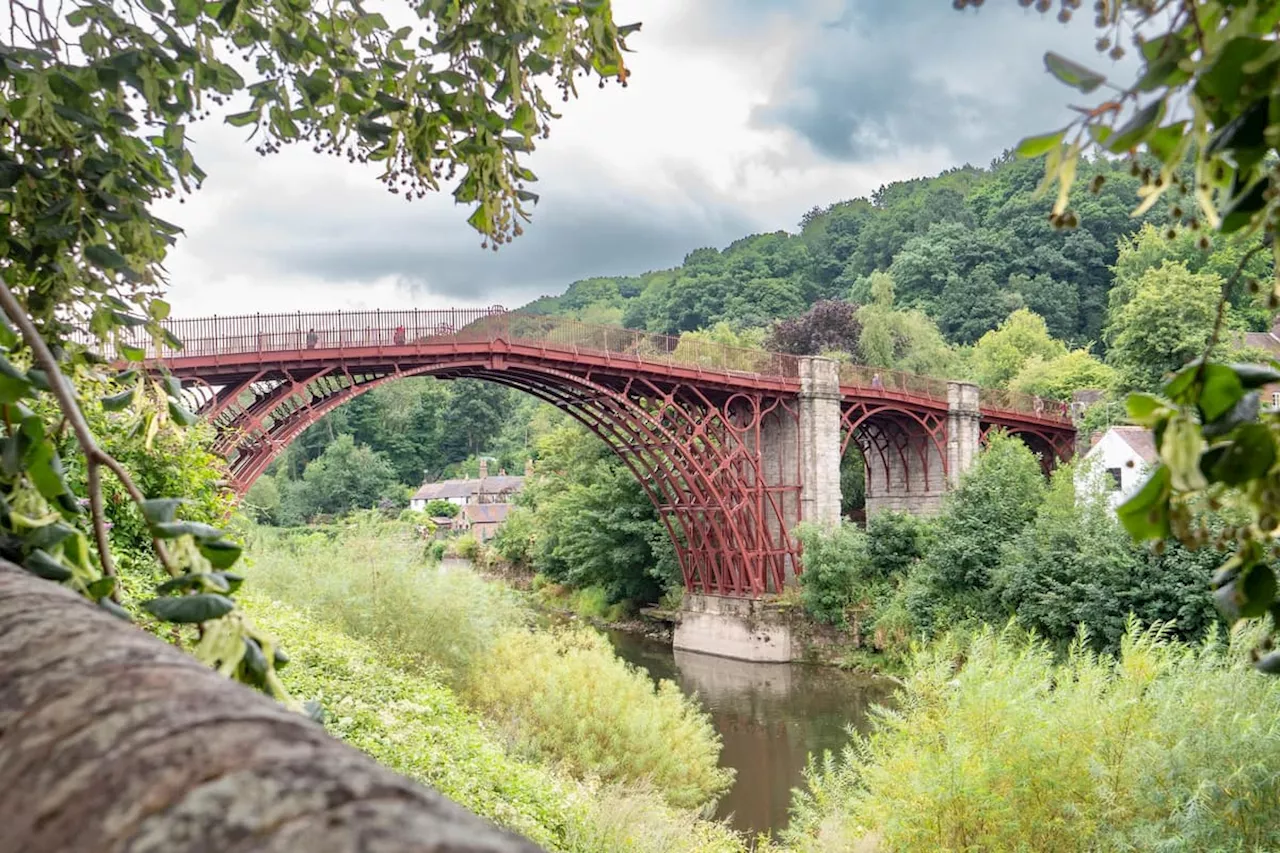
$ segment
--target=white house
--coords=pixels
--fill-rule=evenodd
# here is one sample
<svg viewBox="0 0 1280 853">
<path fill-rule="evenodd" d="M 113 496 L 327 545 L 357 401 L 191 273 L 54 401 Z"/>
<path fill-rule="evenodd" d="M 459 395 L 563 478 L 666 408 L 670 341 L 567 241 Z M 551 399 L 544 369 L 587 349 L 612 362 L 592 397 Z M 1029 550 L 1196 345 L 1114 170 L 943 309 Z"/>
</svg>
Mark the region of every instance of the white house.
<svg viewBox="0 0 1280 853">
<path fill-rule="evenodd" d="M 423 484 L 410 500 L 410 508 L 416 511 L 422 511 L 431 500 L 444 500 L 463 508 L 473 505 L 509 504 L 523 488 L 525 477 L 507 475 L 504 471 L 495 476 L 488 475 L 487 460 L 481 459 L 479 463 L 479 477 L 474 479 L 455 479 Z M 526 475 L 531 474 L 531 464 L 526 464 Z"/>
<path fill-rule="evenodd" d="M 1135 492 L 1145 479 L 1145 472 L 1158 460 L 1153 435 L 1150 430 L 1137 426 L 1116 426 L 1109 428 L 1085 455 L 1079 477 L 1100 481 L 1102 490 L 1106 492 L 1109 506 L 1114 508 Z M 1077 483 L 1083 488 L 1089 484 L 1087 479 Z"/>
</svg>

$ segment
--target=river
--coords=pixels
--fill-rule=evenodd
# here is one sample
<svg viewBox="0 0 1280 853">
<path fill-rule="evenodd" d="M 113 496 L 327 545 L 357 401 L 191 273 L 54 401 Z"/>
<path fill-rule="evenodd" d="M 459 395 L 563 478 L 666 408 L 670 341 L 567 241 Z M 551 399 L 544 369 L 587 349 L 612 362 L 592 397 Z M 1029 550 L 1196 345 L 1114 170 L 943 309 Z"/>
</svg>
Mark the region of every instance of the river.
<svg viewBox="0 0 1280 853">
<path fill-rule="evenodd" d="M 802 786 L 807 755 L 829 749 L 836 752 L 848 742 L 847 726 L 866 731 L 870 705 L 888 701 L 894 687 L 890 680 L 845 672 L 834 668 L 798 664 L 750 663 L 672 649 L 669 645 L 634 634 L 612 630 L 608 635 L 619 656 L 647 671 L 656 679 L 672 679 L 689 695 L 695 695 L 709 713 L 723 741 L 721 764 L 737 771 L 734 785 L 719 803 L 716 817 L 727 818 L 732 826 L 750 834 L 781 829 L 786 825 L 792 788 Z"/>
</svg>

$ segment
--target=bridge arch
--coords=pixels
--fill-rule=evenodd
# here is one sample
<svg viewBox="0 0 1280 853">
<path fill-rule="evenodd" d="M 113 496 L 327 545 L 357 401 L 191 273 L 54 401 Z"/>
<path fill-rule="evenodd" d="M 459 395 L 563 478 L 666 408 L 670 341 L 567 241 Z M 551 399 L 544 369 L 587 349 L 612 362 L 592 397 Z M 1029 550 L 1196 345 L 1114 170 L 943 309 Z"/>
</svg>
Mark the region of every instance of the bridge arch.
<svg viewBox="0 0 1280 853">
<path fill-rule="evenodd" d="M 458 353 L 441 353 L 412 368 L 397 362 L 375 370 L 339 364 L 320 367 L 260 366 L 222 387 L 194 377 L 190 393 L 200 401 L 199 413 L 211 419 L 220 431 L 214 449 L 227 457 L 235 489 L 243 493 L 306 428 L 334 409 L 385 383 L 416 376 L 490 381 L 530 394 L 561 409 L 602 439 L 625 463 L 647 493 L 676 548 L 687 589 L 731 595 L 756 595 L 779 590 L 798 566 L 798 553 L 789 532 L 799 517 L 799 482 L 778 464 L 768 449 L 779 440 L 798 441 L 798 429 L 779 428 L 779 421 L 796 421 L 795 405 L 782 395 L 720 391 L 652 378 L 581 375 L 509 354 Z"/>
</svg>

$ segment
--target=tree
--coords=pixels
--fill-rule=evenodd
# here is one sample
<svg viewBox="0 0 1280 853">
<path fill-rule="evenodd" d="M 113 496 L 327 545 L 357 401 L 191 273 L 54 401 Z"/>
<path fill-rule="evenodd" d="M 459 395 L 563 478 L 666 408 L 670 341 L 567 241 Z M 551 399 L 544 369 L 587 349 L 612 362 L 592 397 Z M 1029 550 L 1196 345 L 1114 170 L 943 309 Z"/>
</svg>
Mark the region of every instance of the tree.
<svg viewBox="0 0 1280 853">
<path fill-rule="evenodd" d="M 319 514 L 341 514 L 356 509 L 367 509 L 376 506 L 382 499 L 395 497 L 396 477 L 392 466 L 385 456 L 372 450 L 367 445 L 357 445 L 350 435 L 343 435 L 327 447 L 322 455 L 307 466 L 299 488 L 290 496 L 295 503 L 294 512 L 305 521 Z"/>
<path fill-rule="evenodd" d="M 857 318 L 861 326 L 858 349 L 861 363 L 928 375 L 947 376 L 954 365 L 956 357 L 931 319 L 917 309 L 899 310 L 895 307 L 895 284 L 888 273 L 875 272 L 869 278 L 870 302 L 859 309 Z"/>
<path fill-rule="evenodd" d="M 1009 388 L 1014 392 L 1069 402 L 1077 390 L 1096 390 L 1109 391 L 1116 383 L 1116 371 L 1083 349 L 1077 349 L 1046 361 L 1035 355 L 1027 360 L 1017 374 L 1009 383 Z"/>
<path fill-rule="evenodd" d="M 242 505 L 251 518 L 262 524 L 273 525 L 278 523 L 280 516 L 281 494 L 274 477 L 264 474 L 257 479 L 245 495 Z"/>
<path fill-rule="evenodd" d="M 526 561 L 533 569 L 555 580 L 578 587 L 597 586 L 603 588 L 610 603 L 621 601 L 654 602 L 680 578 L 673 546 L 651 502 L 631 471 L 607 446 L 576 423 L 564 423 L 537 440 L 538 470 L 544 474 L 525 484 L 515 521 L 499 530 L 500 547 L 505 558 Z"/>
<path fill-rule="evenodd" d="M 777 320 L 769 331 L 766 346 L 770 349 L 795 355 L 819 355 L 828 351 L 856 353 L 861 332 L 857 317 L 857 306 L 847 301 L 831 299 L 817 301 L 806 313 L 797 317 Z"/>
<path fill-rule="evenodd" d="M 442 796 L 399 775 L 280 704 L 239 689 L 174 648 L 126 625 L 6 561 L 0 561 L 0 624 L 5 625 L 6 654 L 0 657 L 0 680 L 6 685 L 5 736 L 0 742 L 0 810 L 6 848 L 33 853 L 49 853 L 82 847 L 122 850 L 159 842 L 174 852 L 244 834 L 270 849 L 296 849 L 315 845 L 337 850 L 367 849 L 372 838 L 386 850 L 423 849 L 423 838 L 460 838 L 473 853 L 531 853 L 542 848 L 495 827 Z M 145 819 L 120 820 L 123 807 L 147 807 Z M 44 772 L 31 772 L 30 754 L 41 749 Z M 200 731 L 199 761 L 192 760 L 192 732 Z M 210 809 L 189 807 L 211 796 L 220 804 Z M 51 804 L 69 802 L 81 807 L 51 811 Z M 112 737 L 89 736 L 89 732 L 118 732 Z M 158 759 L 168 772 L 155 772 Z"/>
<path fill-rule="evenodd" d="M 1044 495 L 1044 483 L 1039 461 L 1019 439 L 996 432 L 954 492 L 948 495 L 926 555 L 908 580 L 906 603 L 917 626 L 932 631 L 970 618 L 991 619 L 998 615 L 998 603 L 993 590 L 993 576 L 1005 544 L 1016 538 L 1035 516 Z"/>
<path fill-rule="evenodd" d="M 424 508 L 425 513 L 432 518 L 437 518 L 441 517 L 454 518 L 460 513 L 460 507 L 449 501 L 441 499 L 434 499 L 427 502 Z"/>
<path fill-rule="evenodd" d="M 1182 263 L 1167 263 L 1144 272 L 1136 284 L 1133 297 L 1124 303 L 1109 317 L 1108 328 L 1111 344 L 1107 359 L 1117 371 L 1121 383 L 1127 388 L 1153 390 L 1159 386 L 1164 376 L 1204 353 L 1211 338 L 1222 282 L 1210 274 L 1191 274 Z"/>
<path fill-rule="evenodd" d="M 622 38 L 636 27 L 615 27 L 609 4 L 421 4 L 397 26 L 356 4 L 145 3 L 143 10 L 102 0 L 77 0 L 53 14 L 42 5 L 9 0 L 10 37 L 0 69 L 0 206 L 7 224 L 0 236 L 0 308 L 8 321 L 0 331 L 8 465 L 0 480 L 5 503 L 30 512 L 3 516 L 3 528 L 27 543 L 17 555 L 31 571 L 69 585 L 122 616 L 103 495 L 104 472 L 117 480 L 145 516 L 158 561 L 173 581 L 145 606 L 160 620 L 202 624 L 199 655 L 237 677 L 274 691 L 279 685 L 248 620 L 234 611 L 228 570 L 241 550 L 214 527 L 179 518 L 177 496 L 148 497 L 92 432 L 71 378 L 90 389 L 88 340 L 112 356 L 140 362 L 149 348 L 180 345 L 160 324 L 167 318 L 162 263 L 180 228 L 151 213 L 153 201 L 194 191 L 205 177 L 187 145 L 187 132 L 198 120 L 235 103 L 227 122 L 254 130 L 262 155 L 304 140 L 319 151 L 384 165 L 381 179 L 394 195 L 419 196 L 457 178 L 454 198 L 474 207 L 469 222 L 496 247 L 518 234 L 532 200 L 524 157 L 555 116 L 542 88 L 549 78 L 569 97 L 576 75 L 591 70 L 626 81 Z M 160 431 L 193 423 L 176 379 L 123 371 L 101 405 L 135 413 L 149 449 Z M 63 418 L 76 445 L 71 465 L 83 468 L 89 516 L 83 517 L 54 442 Z M 43 418 L 21 400 L 55 398 L 60 415 Z"/>
<path fill-rule="evenodd" d="M 984 334 L 974 346 L 971 357 L 976 381 L 982 386 L 1004 388 L 1023 368 L 1029 360 L 1036 358 L 1047 361 L 1066 354 L 1066 345 L 1050 337 L 1044 318 L 1026 309 L 1019 309 L 1011 314 L 995 329 Z"/>
<path fill-rule="evenodd" d="M 1185 558 L 1180 548 L 1161 557 L 1136 547 L 1119 525 L 1102 495 L 1077 485 L 1091 480 L 1077 476 L 1076 466 L 1068 465 L 1055 470 L 1049 491 L 1033 522 L 1006 546 L 993 577 L 1001 602 L 1025 624 L 1062 647 L 1069 643 L 1083 625 L 1096 647 L 1116 652 L 1131 613 L 1145 624 L 1173 621 L 1171 630 L 1188 641 L 1200 640 L 1214 619 L 1211 604 L 1204 592 L 1212 568 Z"/>
<path fill-rule="evenodd" d="M 1059 186 L 1051 214 L 1055 225 L 1073 227 L 1081 220 L 1069 205 L 1080 154 L 1093 145 L 1128 158 L 1132 174 L 1141 178 L 1139 214 L 1167 199 L 1172 222 L 1233 240 L 1243 253 L 1224 287 L 1200 351 L 1183 356 L 1188 363 L 1159 388 L 1160 394 L 1133 394 L 1128 401 L 1130 417 L 1156 432 L 1160 459 L 1142 488 L 1118 509 L 1128 532 L 1140 539 L 1164 539 L 1172 534 L 1192 549 L 1212 540 L 1212 533 L 1195 511 L 1205 491 L 1243 511 L 1249 520 L 1239 528 L 1233 553 L 1213 580 L 1216 604 L 1228 621 L 1264 616 L 1277 602 L 1277 577 L 1266 556 L 1280 529 L 1280 494 L 1272 472 L 1280 451 L 1280 422 L 1261 416 L 1258 387 L 1280 380 L 1280 373 L 1269 366 L 1232 365 L 1212 360 L 1224 329 L 1228 303 L 1252 258 L 1269 248 L 1274 259 L 1280 259 L 1280 243 L 1272 239 L 1280 209 L 1280 170 L 1275 169 L 1279 122 L 1270 105 L 1280 90 L 1280 54 L 1275 49 L 1275 28 L 1280 5 L 1273 0 L 1155 2 L 1124 0 L 1099 6 L 1096 24 L 1104 31 L 1096 46 L 1117 58 L 1127 50 L 1113 40 L 1123 33 L 1132 33 L 1137 47 L 1138 77 L 1129 85 L 1111 84 L 1102 105 L 1082 109 L 1068 127 L 1022 140 L 1017 149 L 1025 157 L 1045 157 L 1045 186 Z M 1048 53 L 1044 64 L 1060 81 L 1088 95 L 1107 82 L 1105 75 L 1055 53 Z M 1135 331 L 1126 330 L 1136 347 L 1169 354 L 1186 352 L 1183 339 L 1139 341 Z M 1258 668 L 1280 673 L 1280 654 L 1267 641 L 1259 650 Z M 1276 278 L 1267 297 L 1268 309 L 1280 306 Z M 1069 20 L 1077 4 L 1063 0 L 1061 17 Z M 1206 250 L 1214 241 L 1205 233 L 1196 242 Z M 1089 188 L 1097 190 L 1103 185 L 1095 177 Z"/>
</svg>

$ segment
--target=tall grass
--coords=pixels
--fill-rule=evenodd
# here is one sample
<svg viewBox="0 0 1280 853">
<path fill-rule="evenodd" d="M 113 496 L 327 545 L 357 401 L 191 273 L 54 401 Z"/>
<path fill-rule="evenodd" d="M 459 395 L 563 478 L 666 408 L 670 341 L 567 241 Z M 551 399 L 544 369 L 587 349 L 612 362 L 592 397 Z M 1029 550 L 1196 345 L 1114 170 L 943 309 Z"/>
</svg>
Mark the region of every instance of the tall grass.
<svg viewBox="0 0 1280 853">
<path fill-rule="evenodd" d="M 513 732 L 524 746 L 541 756 L 562 762 L 575 775 L 599 775 L 607 779 L 650 782 L 676 807 L 697 807 L 724 792 L 732 782 L 732 772 L 716 766 L 721 743 L 708 718 L 686 699 L 674 683 L 664 680 L 655 687 L 649 677 L 617 659 L 605 638 L 590 629 L 549 633 L 511 632 L 500 638 L 475 669 L 470 694 L 478 708 Z"/>
<path fill-rule="evenodd" d="M 279 530 L 256 528 L 248 550 L 252 557 L 251 572 L 255 589 L 339 626 L 351 635 L 376 639 L 380 645 L 411 657 L 421 665 L 438 668 L 451 684 L 462 683 L 473 661 L 484 655 L 498 635 L 509 629 L 527 624 L 530 617 L 513 593 L 498 585 L 486 583 L 472 572 L 426 564 L 422 543 L 403 525 L 359 519 L 333 528 Z"/>
<path fill-rule="evenodd" d="M 426 565 L 421 544 L 404 525 L 362 519 L 341 527 L 283 531 L 260 529 L 251 532 L 252 586 L 264 595 L 293 606 L 426 671 L 438 671 L 466 702 L 496 723 L 521 752 L 562 766 L 579 779 L 648 784 L 675 807 L 701 806 L 727 790 L 732 775 L 717 766 L 721 743 L 705 713 L 668 681 L 655 688 L 650 678 L 618 659 L 604 639 L 593 632 L 530 632 L 532 615 L 508 588 L 486 581 L 464 567 Z"/>
<path fill-rule="evenodd" d="M 474 812 L 522 834 L 555 853 L 746 853 L 741 839 L 723 825 L 668 806 L 659 794 L 644 788 L 582 782 L 510 754 L 478 716 L 464 708 L 449 689 L 415 670 L 415 662 L 358 639 L 255 592 L 240 599 L 258 624 L 275 635 L 290 652 L 293 660 L 280 674 L 295 695 L 321 698 L 329 713 L 326 724 L 330 731 L 394 770 L 429 785 Z"/>
<path fill-rule="evenodd" d="M 799 851 L 890 850 L 1014 851 L 1143 850 L 1254 850 L 1280 847 L 1280 683 L 1252 671 L 1237 650 L 1251 644 L 1187 646 L 1131 624 L 1118 658 L 1096 655 L 1079 639 L 1059 665 L 1048 645 L 1013 629 L 980 631 L 964 646 L 947 637 L 919 655 L 896 712 L 880 711 L 874 732 L 846 749 L 841 759 L 812 762 L 808 775 L 809 791 L 797 800 L 787 841 Z"/>
</svg>

